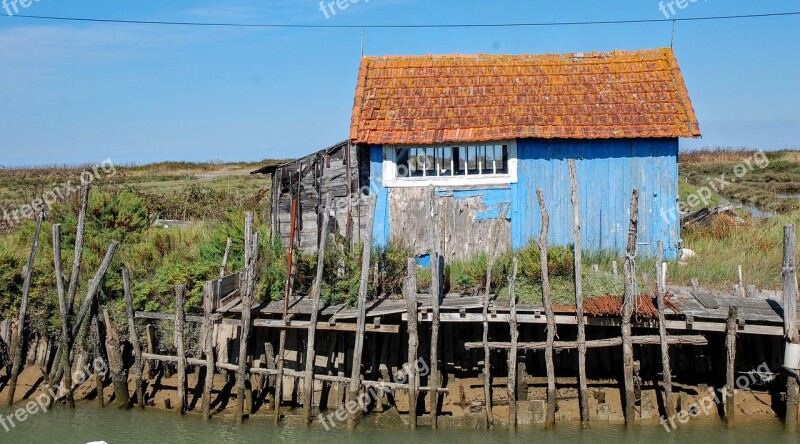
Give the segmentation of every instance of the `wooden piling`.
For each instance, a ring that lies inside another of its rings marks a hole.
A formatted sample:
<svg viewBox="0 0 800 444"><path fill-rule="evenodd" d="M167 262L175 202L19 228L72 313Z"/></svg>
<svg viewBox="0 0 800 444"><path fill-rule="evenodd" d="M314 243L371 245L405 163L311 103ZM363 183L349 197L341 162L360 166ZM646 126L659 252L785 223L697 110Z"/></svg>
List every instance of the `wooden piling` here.
<svg viewBox="0 0 800 444"><path fill-rule="evenodd" d="M794 225L785 225L784 229L783 250L783 303L785 339L788 343L800 344L800 336L798 332L797 307L798 289L796 262L796 234ZM800 393L798 393L798 384L797 375L789 374L787 378L787 385L785 429L793 433L797 431L798 407L800 403Z"/></svg>
<svg viewBox="0 0 800 444"><path fill-rule="evenodd" d="M144 408L143 367L141 346L138 339L138 335L136 331L135 322L135 315L132 298L129 270L124 268L122 272L124 293L126 302L126 309L129 338L133 351L134 361L134 372L136 404L140 408Z"/></svg>
<svg viewBox="0 0 800 444"><path fill-rule="evenodd" d="M72 340L69 314L64 285L62 270L61 245L61 233L59 224L52 225L52 234L54 265L56 285L59 307L59 311L61 323L61 341L60 352L57 357L58 361L63 368L70 368L70 357L72 350ZM66 404L68 408L75 408L72 386L71 370L64 373L64 381L66 389Z"/></svg>
<svg viewBox="0 0 800 444"><path fill-rule="evenodd" d="M571 198L573 205L574 256L574 278L576 307L577 329L579 382L579 401L582 427L588 426L589 420L588 385L586 373L586 348L585 343L586 339L582 281L582 243L580 213L580 202L578 194L578 184L575 159L570 159L569 163L571 190ZM616 261L612 266L616 271Z"/></svg>
<svg viewBox="0 0 800 444"><path fill-rule="evenodd" d="M284 309L282 318L285 323L289 323L288 310L289 300L292 294L293 288L293 273L294 265L293 261L294 245L296 241L298 220L298 199L293 198L291 206L290 221L290 232L287 259L287 274L284 293ZM275 415L274 420L276 425L280 422L281 416L280 412L282 399L284 367L285 363L285 352L287 331L284 327L279 334L279 344L277 360L277 370L275 386L275 401L274 405ZM297 193L299 194L299 184Z"/></svg>
<svg viewBox="0 0 800 444"><path fill-rule="evenodd" d="M360 374L365 331L366 304L371 256L372 240L373 231L371 228L374 222L376 199L375 195L370 195L368 209L366 224L367 229L365 236L362 257L361 272L358 299L358 309L357 328L353 356L353 360L350 384L347 397L348 404L352 401L356 400L361 386L360 381ZM352 430L355 426L359 412L348 415L348 428Z"/></svg>
<svg viewBox="0 0 800 444"><path fill-rule="evenodd" d="M656 268L657 284L656 289L656 293L658 313L661 357L664 395L664 411L666 416L669 417L675 412L675 406L672 389L672 377L666 326L664 297L666 289L664 268L663 257L664 252L663 241L658 241L657 247Z"/></svg>
<svg viewBox="0 0 800 444"><path fill-rule="evenodd" d="M508 391L509 413L509 429L514 432L517 427L517 396L516 394L517 374L518 341L519 335L515 290L518 264L517 257L512 258L512 267L510 276L508 280L509 288L510 322L510 337L511 347L508 354L508 378L507 383Z"/></svg>
<svg viewBox="0 0 800 444"><path fill-rule="evenodd" d="M214 326L211 318L214 308L213 304L215 287L213 281L209 281L205 283L204 292L204 307L203 327L206 332L205 341L203 345L204 355L206 362L206 371L202 397L203 418L207 420L211 417L211 395L214 383L214 376L216 372L213 331Z"/></svg>
<svg viewBox="0 0 800 444"><path fill-rule="evenodd" d="M556 327L553 309L550 298L550 291L548 261L548 244L549 216L545 203L544 193L541 189L537 189L537 195L542 216L541 236L539 242L541 269L542 298L546 314L547 332L545 355L546 370L548 382L547 389L547 402L546 409L545 428L552 429L555 424L556 401L557 395L555 379L555 372L553 359L554 351L554 344L556 333Z"/></svg>
<svg viewBox="0 0 800 444"><path fill-rule="evenodd" d="M635 271L635 257L637 242L639 194L639 189L633 189L630 210L630 222L627 249L624 265L625 280L622 325L622 331L625 397L624 403L625 423L629 429L635 425L635 408L633 347L631 339L631 319L634 309L634 300L636 296Z"/></svg>
<svg viewBox="0 0 800 444"><path fill-rule="evenodd" d="M329 218L332 200L332 196L329 191L326 195L325 205L322 211L324 212L318 251L317 266L315 280L312 289L312 305L310 321L307 337L306 364L305 369L303 392L303 405L304 415L307 423L312 422L312 410L314 382L313 375L314 364L316 359L315 346L316 327L318 319L324 266L325 251L327 247L328 229Z"/></svg>
<svg viewBox="0 0 800 444"><path fill-rule="evenodd" d="M38 217L30 251L25 271L21 302L18 315L16 337L16 341L12 341L13 359L12 368L8 385L9 389L6 402L9 407L13 404L19 375L23 367L23 360L25 344L25 326L27 311L29 303L29 296L36 254L38 249L39 239L44 216L44 212L40 212Z"/></svg>
<svg viewBox="0 0 800 444"><path fill-rule="evenodd" d="M411 429L417 429L417 409L419 382L419 377L416 371L416 365L419 344L418 333L417 278L417 266L415 258L409 258L407 262L407 276L404 283L404 292L407 303L408 346L408 382L409 425Z"/></svg>
<svg viewBox="0 0 800 444"><path fill-rule="evenodd" d="M229 256L232 245L232 239L229 237L227 240L222 261L220 269L219 278L221 279L225 277L227 266Z"/></svg>
<svg viewBox="0 0 800 444"><path fill-rule="evenodd" d="M735 368L736 346L736 337L737 325L738 307L732 305L729 309L726 330L726 372L725 417L727 428L734 428L735 410L735 397L736 381Z"/></svg>
<svg viewBox="0 0 800 444"><path fill-rule="evenodd" d="M442 274L440 258L441 243L440 222L436 208L436 201L435 188L431 186L429 194L429 207L432 220L432 228L431 232L432 242L430 252L432 278L431 282L432 304L432 314L430 360L430 370L429 385L431 389L430 394L430 405L431 425L432 429L438 429L439 389L441 385L438 354L439 348L440 306L442 287ZM415 362L408 362L409 366L415 365Z"/></svg>
<svg viewBox="0 0 800 444"><path fill-rule="evenodd" d="M251 411L252 406L245 406L247 397L247 364L250 334L252 326L252 307L254 302L256 265L258 258L258 237L254 232L254 216L252 212L247 212L245 220L245 235L244 250L245 270L243 276L243 281L240 285L242 297L241 326L239 345L238 364L236 375L236 383L237 403L235 415L235 422L241 425L245 413Z"/></svg>
<svg viewBox="0 0 800 444"><path fill-rule="evenodd" d="M108 310L103 310L103 317L105 326L106 336L105 346L108 359L108 367L114 390L115 398L115 402L118 408L122 409L126 409L130 407L130 397L128 389L127 374L122 356L122 347L115 327L108 313Z"/></svg>
<svg viewBox="0 0 800 444"><path fill-rule="evenodd" d="M99 306L96 297L92 304L91 313L91 333L93 361L93 369L95 382L96 400L100 408L105 407L104 394L104 375L103 371L108 369L108 360L103 358L103 344L100 322ZM105 363L104 368L96 365L101 362Z"/></svg>
<svg viewBox="0 0 800 444"><path fill-rule="evenodd" d="M179 415L185 414L186 390L186 359L184 347L184 327L185 317L184 313L185 291L185 286L181 285L177 285L175 289L176 299L174 335L177 357L177 411Z"/></svg>

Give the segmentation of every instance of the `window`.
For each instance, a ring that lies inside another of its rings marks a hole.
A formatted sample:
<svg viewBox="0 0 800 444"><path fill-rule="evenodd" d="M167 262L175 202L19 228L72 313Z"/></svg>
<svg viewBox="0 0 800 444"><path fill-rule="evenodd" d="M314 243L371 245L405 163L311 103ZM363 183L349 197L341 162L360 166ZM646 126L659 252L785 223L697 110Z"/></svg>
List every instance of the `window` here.
<svg viewBox="0 0 800 444"><path fill-rule="evenodd" d="M516 144L512 142L500 142L490 144L454 146L397 146L384 148L384 181L387 186L424 186L432 184L455 185L510 183L516 181Z"/></svg>

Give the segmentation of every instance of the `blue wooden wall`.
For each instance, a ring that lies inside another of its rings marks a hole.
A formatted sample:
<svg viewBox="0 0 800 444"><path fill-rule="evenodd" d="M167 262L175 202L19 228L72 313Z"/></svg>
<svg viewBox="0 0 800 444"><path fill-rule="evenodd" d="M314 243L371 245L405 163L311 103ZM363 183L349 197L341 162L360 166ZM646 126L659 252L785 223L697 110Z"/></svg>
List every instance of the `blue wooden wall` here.
<svg viewBox="0 0 800 444"><path fill-rule="evenodd" d="M525 247L532 238L538 238L541 227L541 214L536 195L537 188L543 190L550 219L549 241L550 245L571 245L573 241L572 210L567 159L576 159L579 188L584 251L624 251L627 243L631 194L634 187L640 190L639 229L639 256L655 255L656 241L664 241L666 259L677 257L680 234L679 222L674 215L678 197L678 139L594 140L555 140L527 139L518 141L518 182L511 185L510 190L482 191L456 191L457 198L472 195L483 195L488 211L479 217L496 218L506 200L510 200L510 211L512 248ZM386 245L390 237L387 190L382 186L382 147L376 146L371 149L371 191L378 196L373 234L375 245Z"/></svg>

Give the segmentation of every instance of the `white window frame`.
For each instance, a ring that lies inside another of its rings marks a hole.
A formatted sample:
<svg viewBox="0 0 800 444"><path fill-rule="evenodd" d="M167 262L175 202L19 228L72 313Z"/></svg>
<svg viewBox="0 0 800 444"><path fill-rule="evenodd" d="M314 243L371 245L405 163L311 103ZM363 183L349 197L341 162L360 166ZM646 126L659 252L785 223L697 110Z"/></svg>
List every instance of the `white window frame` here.
<svg viewBox="0 0 800 444"><path fill-rule="evenodd" d="M515 140L497 141L479 143L462 143L427 145L384 145L383 150L383 186L389 188L416 187L423 187L432 185L445 186L501 185L517 183L517 144ZM418 177L397 177L396 153L398 148L437 148L479 146L485 145L505 145L507 149L507 174L452 176Z"/></svg>

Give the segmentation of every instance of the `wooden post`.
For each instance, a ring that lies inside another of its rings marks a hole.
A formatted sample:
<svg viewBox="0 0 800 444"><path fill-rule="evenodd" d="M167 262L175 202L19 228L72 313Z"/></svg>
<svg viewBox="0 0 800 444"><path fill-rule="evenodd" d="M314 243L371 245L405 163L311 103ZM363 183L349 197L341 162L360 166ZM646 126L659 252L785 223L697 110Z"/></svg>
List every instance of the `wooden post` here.
<svg viewBox="0 0 800 444"><path fill-rule="evenodd" d="M800 344L800 335L798 335L797 305L798 291L798 285L796 263L796 234L794 225L785 225L784 229L783 252L783 305L785 338L787 342L794 344ZM785 429L793 433L797 431L798 407L800 403L800 393L798 393L798 383L797 376L790 374L787 379L787 397L786 406Z"/></svg>
<svg viewBox="0 0 800 444"><path fill-rule="evenodd" d="M219 278L221 279L225 276L229 255L232 245L232 238L228 237L221 265L220 270Z"/></svg>
<svg viewBox="0 0 800 444"><path fill-rule="evenodd" d="M415 258L409 258L407 264L408 269L407 276L404 283L404 291L407 304L408 344L408 381L409 389L408 393L409 413L409 425L411 429L417 429L418 376L416 372L416 365L419 341L418 336L417 276L417 267Z"/></svg>
<svg viewBox="0 0 800 444"><path fill-rule="evenodd" d="M746 297L751 299L757 297L757 289L755 285L754 284L750 284L746 286Z"/></svg>
<svg viewBox="0 0 800 444"><path fill-rule="evenodd" d="M317 269L314 284L312 288L312 305L310 323L308 331L306 357L306 362L303 391L303 403L304 415L308 424L312 421L312 408L314 383L313 374L314 364L316 359L315 348L316 325L318 320L322 282L324 269L324 258L327 245L329 216L332 202L332 196L329 191L326 196L320 240L318 248Z"/></svg>
<svg viewBox="0 0 800 444"><path fill-rule="evenodd" d="M119 338L115 327L109 315L107 310L103 310L103 315L106 333L106 352L108 359L108 367L114 388L115 398L115 402L119 408L126 409L130 407L130 398L128 390L127 375L122 357L122 351Z"/></svg>
<svg viewBox="0 0 800 444"><path fill-rule="evenodd" d="M213 388L216 369L214 351L213 325L211 317L213 314L213 306L215 286L213 281L207 281L204 288L204 314L203 323L206 333L205 342L203 345L206 362L206 371L202 397L203 414L203 418L207 420L210 418L211 394Z"/></svg>
<svg viewBox="0 0 800 444"><path fill-rule="evenodd" d="M254 216L252 212L247 212L245 220L245 241L244 250L245 270L241 284L242 300L241 325L236 383L237 403L235 418L236 424L242 424L245 412L251 412L252 406L245 406L247 396L247 361L249 346L250 331L252 327L252 308L254 300L256 273L256 265L258 258L258 237L254 232Z"/></svg>
<svg viewBox="0 0 800 444"><path fill-rule="evenodd" d="M184 347L184 334L183 336L185 318L184 314L185 286L179 285L175 288L176 296L176 305L174 337L177 352L177 411L179 415L183 415L185 411L186 393L186 359Z"/></svg>
<svg viewBox="0 0 800 444"><path fill-rule="evenodd" d="M675 405L673 397L671 368L667 335L665 315L665 304L664 300L665 292L665 278L663 258L663 241L658 241L657 248L656 266L657 286L656 294L657 302L659 325L660 344L664 390L664 410L666 417L670 417L675 411Z"/></svg>
<svg viewBox="0 0 800 444"><path fill-rule="evenodd" d="M634 272L635 268L634 257L636 252L638 223L639 189L633 189L630 211L630 222L627 249L624 265L625 280L623 309L622 328L625 398L624 405L626 427L633 427L635 423L635 401L633 373L633 347L631 337L631 318L633 314L636 289Z"/></svg>
<svg viewBox="0 0 800 444"><path fill-rule="evenodd" d="M617 277L618 275L618 265L617 261L612 261L612 273L614 277Z"/></svg>
<svg viewBox="0 0 800 444"><path fill-rule="evenodd" d="M514 431L517 427L517 398L516 394L517 374L518 341L519 335L517 314L515 289L517 274L518 262L515 256L512 261L512 267L511 274L508 280L509 288L510 322L510 339L511 345L508 356L508 378L507 383L508 391L509 413L509 430Z"/></svg>
<svg viewBox="0 0 800 444"><path fill-rule="evenodd" d="M735 306L730 306L726 330L726 349L727 353L726 357L727 381L725 399L726 399L725 412L726 423L728 428L734 428L735 408L735 394L736 382L735 367L736 345L736 337L738 308Z"/></svg>
<svg viewBox="0 0 800 444"><path fill-rule="evenodd" d="M62 271L61 244L60 224L53 224L52 229L53 251L55 276L61 323L61 342L60 353L57 357L63 368L70 368L70 357L72 349L72 340L70 322L70 315L68 311ZM69 409L75 407L72 385L71 371L64 372L64 381L66 388L66 403Z"/></svg>
<svg viewBox="0 0 800 444"><path fill-rule="evenodd" d="M739 297L745 297L745 288L743 280L743 270L742 265L738 265L737 267L738 283L737 288L737 292L736 296Z"/></svg>
<svg viewBox="0 0 800 444"><path fill-rule="evenodd" d="M13 404L19 375L22 370L25 341L25 326L27 311L29 303L29 296L35 259L38 248L39 239L44 213L40 212L37 222L35 231L26 267L22 293L22 297L18 316L16 338L16 342L12 341L13 359L12 368L8 385L9 389L6 403L9 407Z"/></svg>
<svg viewBox="0 0 800 444"><path fill-rule="evenodd" d="M284 305L283 318L284 322L288 322L288 307L293 288L293 258L294 246L296 239L297 224L298 200L293 197L291 206L290 223L290 231L287 262L287 275L284 294ZM286 339L287 332L284 327L279 334L279 344L275 390L275 405L274 403L275 415L274 420L276 425L280 422L281 416L280 410L282 399L283 378L285 361L284 357L285 353ZM299 193L299 184L298 186L298 195Z"/></svg>
<svg viewBox="0 0 800 444"><path fill-rule="evenodd" d="M573 205L574 256L574 277L576 308L578 353L579 387L579 400L581 415L581 422L583 427L588 426L589 418L588 386L586 372L586 344L585 321L583 301L582 274L582 243L580 213L580 202L578 192L578 184L575 159L570 159L569 163L571 190L571 198ZM613 262L613 269L616 270L616 262Z"/></svg>
<svg viewBox="0 0 800 444"><path fill-rule="evenodd" d="M351 377L347 398L348 403L357 399L360 388L360 374L365 330L366 304L371 256L372 240L373 231L372 228L374 222L376 201L376 197L372 194L369 198L369 206L366 223L367 228L363 247L360 282L358 298L358 308L357 329L355 339ZM352 430L355 426L358 413L348 415L348 428Z"/></svg>
<svg viewBox="0 0 800 444"><path fill-rule="evenodd" d="M128 269L123 269L122 274L124 291L126 302L127 320L128 326L129 340L132 346L134 358L135 384L135 394L138 408L144 408L143 371L142 352L135 326L135 314L133 305L129 273Z"/></svg>
<svg viewBox="0 0 800 444"><path fill-rule="evenodd" d="M431 343L430 354L430 375L429 379L430 393L430 405L431 425L432 429L437 429L438 425L439 393L440 383L439 358L438 359L440 320L440 306L442 286L442 273L440 259L441 240L440 223L436 209L436 201L435 188L431 185L429 196L429 207L432 220L432 241L430 253L432 279L431 283L432 305ZM408 365L416 365L413 361Z"/></svg>
<svg viewBox="0 0 800 444"><path fill-rule="evenodd" d="M93 343L93 361L96 396L98 406L102 408L105 406L104 395L104 375L101 370L108 370L108 360L103 359L103 344L102 335L99 318L99 306L96 297L92 304L91 313L91 335ZM96 364L99 362L106 362L105 369L99 368Z"/></svg>
<svg viewBox="0 0 800 444"><path fill-rule="evenodd" d="M154 354L156 350L156 332L155 328L153 324L147 324L145 327L145 346L148 354ZM150 379L156 375L157 367L157 361L155 365L148 362L143 361L143 364L147 365L147 374Z"/></svg>
<svg viewBox="0 0 800 444"><path fill-rule="evenodd" d="M545 357L546 369L548 382L545 427L551 430L555 424L555 420L556 400L557 394L555 382L555 373L553 360L554 350L554 342L556 334L556 327L553 309L550 299L549 270L548 267L548 247L549 215L546 208L544 194L542 190L538 188L537 195L542 216L541 236L539 242L541 267L542 291L543 304L546 312L547 330Z"/></svg>

